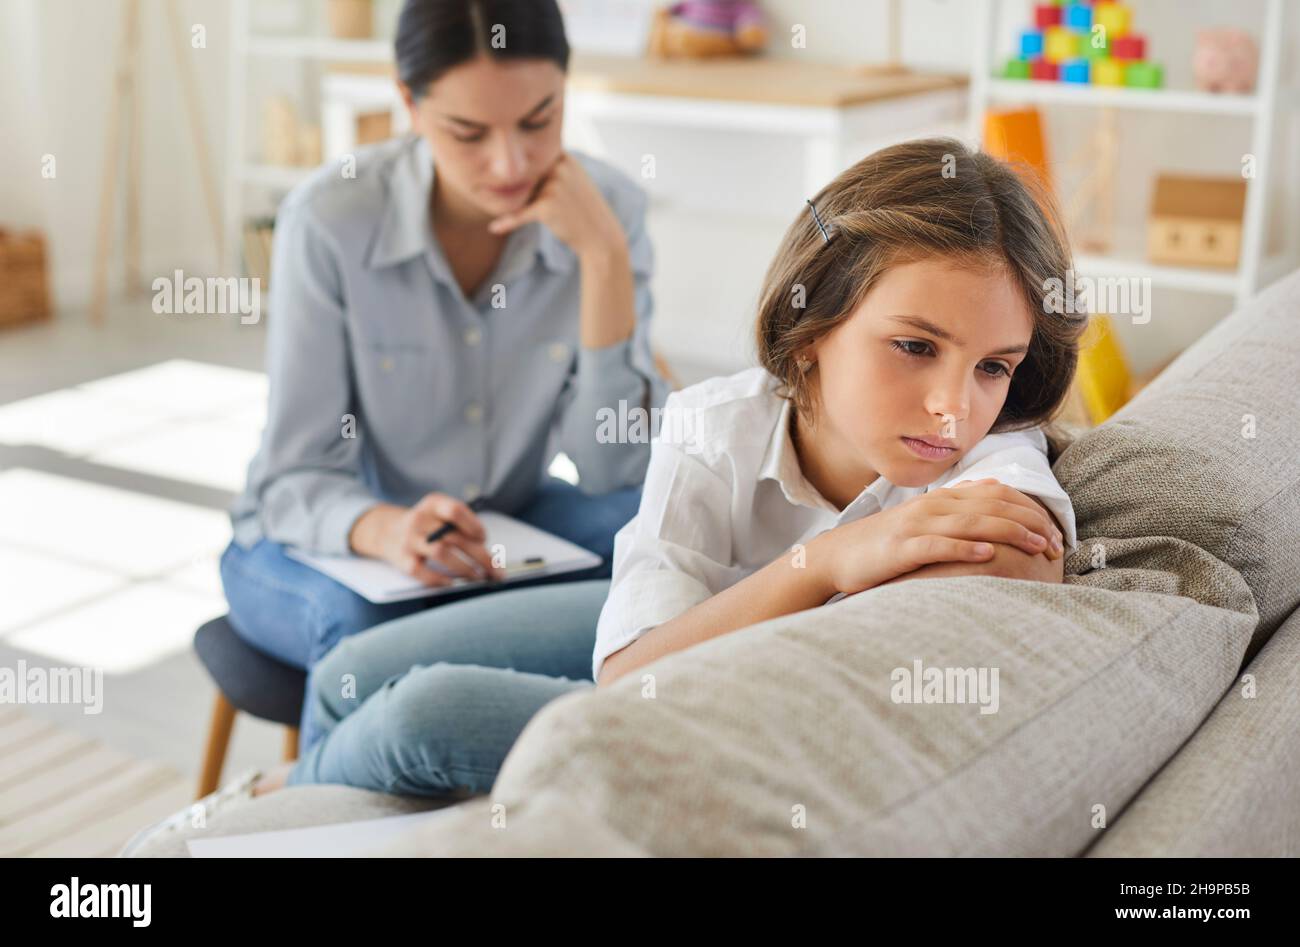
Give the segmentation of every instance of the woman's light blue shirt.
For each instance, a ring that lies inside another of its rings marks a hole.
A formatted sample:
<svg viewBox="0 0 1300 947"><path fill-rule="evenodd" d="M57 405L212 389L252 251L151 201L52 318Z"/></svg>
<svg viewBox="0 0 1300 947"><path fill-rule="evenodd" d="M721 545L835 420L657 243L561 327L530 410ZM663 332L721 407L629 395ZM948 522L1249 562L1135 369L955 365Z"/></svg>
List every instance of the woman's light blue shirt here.
<svg viewBox="0 0 1300 947"><path fill-rule="evenodd" d="M539 222L511 234L496 268L471 300L465 298L433 233L429 211L434 168L427 142L414 135L360 151L352 177L346 164L326 165L290 194L279 209L274 245L268 332L269 413L259 450L250 465L247 486L232 508L236 542L247 547L262 537L318 553L346 554L350 530L359 516L380 500L409 506L431 490L468 499L484 495L493 509L514 513L528 502L558 449L573 459L585 492L600 493L642 481L649 457L649 443L597 441L603 408L660 408L668 389L655 370L649 340L653 254L645 229L645 195L633 182L602 161L576 154L625 228L635 282L637 325L630 340L598 350L579 346L580 272L575 254Z"/></svg>

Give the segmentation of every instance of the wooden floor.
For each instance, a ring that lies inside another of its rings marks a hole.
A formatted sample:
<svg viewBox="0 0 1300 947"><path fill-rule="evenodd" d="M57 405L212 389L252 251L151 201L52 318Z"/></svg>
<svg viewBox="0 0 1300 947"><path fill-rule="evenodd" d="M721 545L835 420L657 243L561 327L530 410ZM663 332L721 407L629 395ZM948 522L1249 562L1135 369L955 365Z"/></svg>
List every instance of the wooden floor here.
<svg viewBox="0 0 1300 947"><path fill-rule="evenodd" d="M194 783L166 766L141 761L100 745L95 741L26 715L13 705L0 705L0 857L111 856L139 829L182 808L193 800Z"/></svg>

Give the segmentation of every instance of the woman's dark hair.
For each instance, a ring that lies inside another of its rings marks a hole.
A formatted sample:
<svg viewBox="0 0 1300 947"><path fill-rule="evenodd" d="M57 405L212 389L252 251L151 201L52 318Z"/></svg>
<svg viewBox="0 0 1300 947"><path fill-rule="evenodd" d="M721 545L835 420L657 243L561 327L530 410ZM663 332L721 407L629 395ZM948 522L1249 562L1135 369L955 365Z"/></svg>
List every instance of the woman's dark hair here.
<svg viewBox="0 0 1300 947"><path fill-rule="evenodd" d="M570 52L562 16L556 0L405 0L397 22L395 50L398 77L417 99L427 93L430 84L449 70L481 54L497 59L542 59L552 61L567 73Z"/></svg>

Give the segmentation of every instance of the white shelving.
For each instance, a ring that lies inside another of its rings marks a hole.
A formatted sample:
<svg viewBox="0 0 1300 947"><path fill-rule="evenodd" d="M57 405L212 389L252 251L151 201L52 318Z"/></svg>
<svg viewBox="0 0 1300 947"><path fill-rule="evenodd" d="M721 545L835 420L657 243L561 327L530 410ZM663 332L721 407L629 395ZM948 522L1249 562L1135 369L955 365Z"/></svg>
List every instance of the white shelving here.
<svg viewBox="0 0 1300 947"><path fill-rule="evenodd" d="M990 101L1011 101L1095 107L1112 107L1206 114L1254 116L1260 108L1260 98L1254 95L1215 94L1188 90L1154 90L1074 84L1023 79L991 79L986 87Z"/></svg>
<svg viewBox="0 0 1300 947"><path fill-rule="evenodd" d="M231 0L230 81L226 167L230 169L225 187L224 252L223 266L226 272L238 272L243 241L242 228L249 211L250 190L281 192L290 190L313 172L314 167L268 165L257 161L248 154L246 100L250 70L256 61L286 61L304 64L326 64L335 63L381 65L393 63L392 41L384 38L359 40L339 39L326 36L258 35L251 29L250 0Z"/></svg>
<svg viewBox="0 0 1300 947"><path fill-rule="evenodd" d="M1191 115L1236 115L1251 121L1250 153L1257 156L1261 170L1256 177L1248 179L1240 262L1235 270L1157 265L1136 257L1078 254L1075 263L1081 272L1096 275L1147 277L1153 286L1235 296L1238 305L1253 295L1268 279L1281 275L1287 264L1286 258L1263 259L1271 174L1268 167L1277 112L1278 75L1283 22L1283 0L1265 0L1265 12L1260 32L1261 52L1254 95L1231 95L1172 89L1148 90L1030 80L1011 80L994 77L994 35L997 0L980 0L970 87L969 137L973 142L981 140L983 118L991 102L1057 106L1154 110Z"/></svg>

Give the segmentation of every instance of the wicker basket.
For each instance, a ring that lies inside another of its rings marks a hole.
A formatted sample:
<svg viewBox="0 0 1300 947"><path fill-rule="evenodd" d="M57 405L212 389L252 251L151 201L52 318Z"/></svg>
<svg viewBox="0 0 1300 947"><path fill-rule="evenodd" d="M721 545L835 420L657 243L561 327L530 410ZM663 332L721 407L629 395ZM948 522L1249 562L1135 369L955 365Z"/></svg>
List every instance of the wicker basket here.
<svg viewBox="0 0 1300 947"><path fill-rule="evenodd" d="M0 327L18 323L49 318L51 311L45 263L45 242L43 236L36 232L17 234L0 228Z"/></svg>

